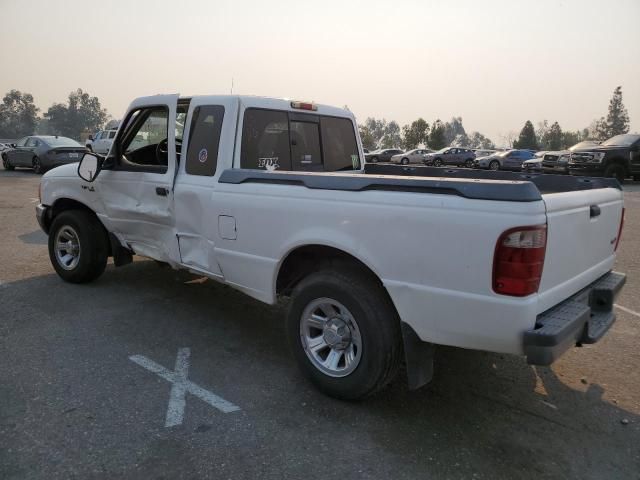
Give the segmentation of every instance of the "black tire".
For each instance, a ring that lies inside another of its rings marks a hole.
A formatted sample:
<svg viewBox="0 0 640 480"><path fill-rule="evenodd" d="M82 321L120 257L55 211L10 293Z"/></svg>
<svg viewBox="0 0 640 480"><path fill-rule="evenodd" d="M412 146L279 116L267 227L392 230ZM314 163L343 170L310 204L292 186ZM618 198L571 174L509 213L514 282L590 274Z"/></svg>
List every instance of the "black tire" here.
<svg viewBox="0 0 640 480"><path fill-rule="evenodd" d="M401 159L401 164L404 165L408 165L410 163L408 157L407 159L406 157Z"/></svg>
<svg viewBox="0 0 640 480"><path fill-rule="evenodd" d="M500 169L500 165L499 161L495 160L494 160L489 163L489 170L491 170L496 171Z"/></svg>
<svg viewBox="0 0 640 480"><path fill-rule="evenodd" d="M433 166L438 167L442 166L443 163L441 159L440 158L436 158L433 162Z"/></svg>
<svg viewBox="0 0 640 480"><path fill-rule="evenodd" d="M397 373L402 357L402 347L399 317L385 290L371 274L347 263L335 262L322 267L299 282L292 293L287 315L287 331L290 344L295 358L304 375L320 390L330 396L345 400L355 400L364 398L377 392L390 382ZM330 376L319 369L308 356L303 345L301 326L305 309L315 301L323 298L336 300L348 309L358 326L361 340L361 349L359 362L353 371L342 377Z"/></svg>
<svg viewBox="0 0 640 480"><path fill-rule="evenodd" d="M34 156L32 160L32 165L33 171L37 174L41 174L45 173L45 169L42 166L40 159L36 156Z"/></svg>
<svg viewBox="0 0 640 480"><path fill-rule="evenodd" d="M371 157L370 161L373 163L377 163L378 161L378 157L377 157L373 156L375 157Z"/></svg>
<svg viewBox="0 0 640 480"><path fill-rule="evenodd" d="M61 213L54 218L50 229L48 243L49 254L51 262L58 275L64 280L71 283L85 283L93 281L101 275L105 269L109 252L107 232L94 214L83 210L69 210ZM79 246L77 264L71 268L65 268L56 255L56 243L59 232L66 227L70 227L77 236Z"/></svg>
<svg viewBox="0 0 640 480"><path fill-rule="evenodd" d="M622 184L626 177L626 170L623 165L617 163L613 163L606 167L604 175L610 178L615 178Z"/></svg>
<svg viewBox="0 0 640 480"><path fill-rule="evenodd" d="M8 171L13 171L15 168L15 166L11 165L11 164L7 156L6 155L2 155L3 165L4 169Z"/></svg>
<svg viewBox="0 0 640 480"><path fill-rule="evenodd" d="M473 168L473 163L474 165L473 159L467 159L465 162L464 166L467 168Z"/></svg>

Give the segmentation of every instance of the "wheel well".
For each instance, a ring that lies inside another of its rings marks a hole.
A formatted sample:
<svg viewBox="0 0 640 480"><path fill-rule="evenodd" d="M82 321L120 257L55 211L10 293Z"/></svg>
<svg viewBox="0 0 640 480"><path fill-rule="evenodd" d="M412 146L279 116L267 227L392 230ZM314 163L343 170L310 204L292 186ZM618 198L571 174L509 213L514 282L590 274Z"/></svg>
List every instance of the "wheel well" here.
<svg viewBox="0 0 640 480"><path fill-rule="evenodd" d="M276 294L288 296L297 283L307 275L318 270L318 265L337 261L343 264L351 266L365 272L373 278L384 288L378 276L364 263L350 254L336 248L320 245L307 245L296 249L290 252L283 262L278 272L276 284Z"/></svg>
<svg viewBox="0 0 640 480"><path fill-rule="evenodd" d="M55 217L64 211L73 210L84 210L97 217L94 211L83 203L73 199L66 198L62 198L55 201L51 208L49 213L45 219L45 225L48 231ZM112 256L112 247L111 242L108 242L109 248L108 256ZM98 218L98 221L103 227L106 236L110 235L107 230L106 230Z"/></svg>

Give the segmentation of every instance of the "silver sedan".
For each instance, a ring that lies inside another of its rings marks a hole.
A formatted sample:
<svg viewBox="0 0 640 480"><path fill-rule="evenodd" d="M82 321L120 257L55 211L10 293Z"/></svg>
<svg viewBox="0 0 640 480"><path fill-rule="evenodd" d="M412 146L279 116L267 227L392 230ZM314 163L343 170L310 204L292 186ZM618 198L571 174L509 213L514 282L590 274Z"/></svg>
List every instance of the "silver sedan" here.
<svg viewBox="0 0 640 480"><path fill-rule="evenodd" d="M425 155L434 151L427 149L414 149L404 153L395 155L391 157L390 162L395 163L399 163L405 165L413 163L425 163Z"/></svg>

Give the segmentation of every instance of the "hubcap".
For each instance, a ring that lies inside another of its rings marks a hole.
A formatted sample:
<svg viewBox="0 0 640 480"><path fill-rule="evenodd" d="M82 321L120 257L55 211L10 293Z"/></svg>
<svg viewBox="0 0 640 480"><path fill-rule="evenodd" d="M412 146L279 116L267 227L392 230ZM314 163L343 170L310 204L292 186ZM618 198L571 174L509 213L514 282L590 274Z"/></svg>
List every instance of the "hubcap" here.
<svg viewBox="0 0 640 480"><path fill-rule="evenodd" d="M361 335L357 324L354 318L346 307L336 300L328 298L320 298L309 303L303 312L300 322L300 338L306 354L316 368L328 376L337 377L344 377L353 372L360 362L362 347Z"/></svg>
<svg viewBox="0 0 640 480"><path fill-rule="evenodd" d="M55 240L55 255L58 263L64 270L73 270L77 265L79 261L81 252L78 234L71 226L66 225L58 231Z"/></svg>

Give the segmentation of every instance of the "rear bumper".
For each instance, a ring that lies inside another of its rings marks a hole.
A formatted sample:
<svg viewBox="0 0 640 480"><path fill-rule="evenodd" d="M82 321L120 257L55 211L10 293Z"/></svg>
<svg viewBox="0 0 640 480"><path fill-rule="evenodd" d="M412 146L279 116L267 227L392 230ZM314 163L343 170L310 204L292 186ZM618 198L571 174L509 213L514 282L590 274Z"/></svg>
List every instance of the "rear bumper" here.
<svg viewBox="0 0 640 480"><path fill-rule="evenodd" d="M549 365L557 359L568 349L576 345L596 343L606 333L616 318L613 309L614 300L626 282L625 274L611 271L587 287L571 297L541 314L537 317L534 329L524 332L523 349L529 364L538 365Z"/></svg>

